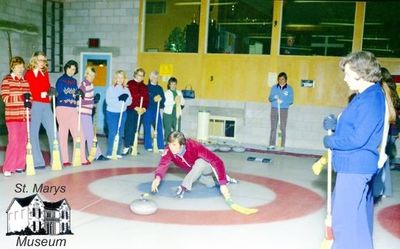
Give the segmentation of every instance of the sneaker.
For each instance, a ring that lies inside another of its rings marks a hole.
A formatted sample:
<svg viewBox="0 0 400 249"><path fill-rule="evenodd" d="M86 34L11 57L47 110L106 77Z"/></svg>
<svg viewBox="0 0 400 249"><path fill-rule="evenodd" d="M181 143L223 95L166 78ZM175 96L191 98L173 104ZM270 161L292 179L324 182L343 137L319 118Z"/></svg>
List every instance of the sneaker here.
<svg viewBox="0 0 400 249"><path fill-rule="evenodd" d="M122 153L123 155L127 155L130 151L130 147L125 147L127 148L123 148Z"/></svg>
<svg viewBox="0 0 400 249"><path fill-rule="evenodd" d="M64 165L62 166L67 167L73 165L69 162L66 162L62 164Z"/></svg>
<svg viewBox="0 0 400 249"><path fill-rule="evenodd" d="M234 178L229 176L230 175L226 175L227 180L229 184L237 184L240 182L238 180Z"/></svg>
<svg viewBox="0 0 400 249"><path fill-rule="evenodd" d="M112 159L112 156L111 155L107 155L106 158L108 159Z"/></svg>
<svg viewBox="0 0 400 249"><path fill-rule="evenodd" d="M35 169L42 170L40 169L45 169L46 166L44 165L40 166L35 167Z"/></svg>
<svg viewBox="0 0 400 249"><path fill-rule="evenodd" d="M177 198L182 199L184 195L185 191L186 193L186 188L180 185L177 189L175 196L175 198Z"/></svg>
<svg viewBox="0 0 400 249"><path fill-rule="evenodd" d="M271 145L267 147L267 150L275 150L275 146L273 145Z"/></svg>
<svg viewBox="0 0 400 249"><path fill-rule="evenodd" d="M118 160L119 159L122 159L124 157L121 155L117 155Z"/></svg>
<svg viewBox="0 0 400 249"><path fill-rule="evenodd" d="M7 171L4 171L3 173L5 177L10 177L11 176L11 172Z"/></svg>
<svg viewBox="0 0 400 249"><path fill-rule="evenodd" d="M164 149L159 149L159 153L163 153L164 151Z"/></svg>
<svg viewBox="0 0 400 249"><path fill-rule="evenodd" d="M23 173L24 171L24 169L16 169L16 173Z"/></svg>
<svg viewBox="0 0 400 249"><path fill-rule="evenodd" d="M106 161L110 159L102 155L101 155L95 160L100 161Z"/></svg>
<svg viewBox="0 0 400 249"><path fill-rule="evenodd" d="M87 166L91 164L91 162L89 161L87 161L81 164L84 166Z"/></svg>
<svg viewBox="0 0 400 249"><path fill-rule="evenodd" d="M151 152L154 150L151 148L148 149L146 149L146 151Z"/></svg>

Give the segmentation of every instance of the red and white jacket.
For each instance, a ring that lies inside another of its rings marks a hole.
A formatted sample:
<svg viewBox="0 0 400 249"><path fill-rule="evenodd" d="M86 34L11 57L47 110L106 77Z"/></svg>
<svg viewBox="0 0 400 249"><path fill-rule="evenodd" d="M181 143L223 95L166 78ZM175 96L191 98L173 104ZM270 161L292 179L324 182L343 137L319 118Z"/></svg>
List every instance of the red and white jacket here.
<svg viewBox="0 0 400 249"><path fill-rule="evenodd" d="M165 175L171 163L173 163L187 173L191 170L194 164L197 159L202 159L208 162L213 168L217 175L218 181L220 185L225 185L227 182L225 167L223 162L216 154L209 150L204 146L200 143L191 139L186 139L186 150L182 156L172 153L167 145L157 168L155 172L155 176L159 176L162 180Z"/></svg>

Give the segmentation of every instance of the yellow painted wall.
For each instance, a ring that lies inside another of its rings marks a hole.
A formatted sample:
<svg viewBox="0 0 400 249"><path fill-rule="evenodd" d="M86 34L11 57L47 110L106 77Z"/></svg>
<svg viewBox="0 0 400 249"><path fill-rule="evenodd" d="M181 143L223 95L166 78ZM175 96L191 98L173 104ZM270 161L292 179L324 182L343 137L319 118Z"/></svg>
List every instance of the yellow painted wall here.
<svg viewBox="0 0 400 249"><path fill-rule="evenodd" d="M312 56L281 56L277 55L279 39L272 43L272 55L253 55L209 54L203 53L205 42L200 39L199 47L200 53L196 54L174 53L150 53L138 52L138 65L148 71L159 68L159 64L174 64L174 75L178 80L178 89L182 89L188 84L192 85L196 93L196 98L208 99L231 100L265 102L270 89L267 83L268 72L278 73L284 70L288 75L288 81L294 89L295 94L294 103L301 105L309 105L341 107L346 105L349 92L346 84L343 80L343 74L338 66L340 57ZM400 59L393 59L385 58L380 60L381 64L394 73L400 74ZM315 81L315 88L300 88L300 79L310 79ZM204 24L200 28L200 35L206 23L206 10L202 9L201 16ZM273 29L273 35L278 33L279 25ZM280 0L274 3L281 5ZM166 83L160 84L165 88ZM203 5L207 0L202 0ZM273 17L279 17L279 13ZM213 81L210 80L213 75Z"/></svg>

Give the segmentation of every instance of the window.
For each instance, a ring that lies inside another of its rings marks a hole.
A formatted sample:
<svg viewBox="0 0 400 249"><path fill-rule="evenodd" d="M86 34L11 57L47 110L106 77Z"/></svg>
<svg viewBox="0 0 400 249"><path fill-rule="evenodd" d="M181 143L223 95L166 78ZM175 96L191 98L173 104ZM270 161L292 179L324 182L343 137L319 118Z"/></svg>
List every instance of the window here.
<svg viewBox="0 0 400 249"><path fill-rule="evenodd" d="M363 50L369 51L380 57L400 57L400 34L399 32L400 20L398 16L398 12L400 8L400 2L396 1L375 2L371 1L366 3L366 8L363 39Z"/></svg>
<svg viewBox="0 0 400 249"><path fill-rule="evenodd" d="M166 11L166 2L164 1L147 1L146 4L146 14L164 14Z"/></svg>
<svg viewBox="0 0 400 249"><path fill-rule="evenodd" d="M209 8L209 16L207 50L208 53L221 53L244 54L270 54L271 37L272 23L273 1L247 0L234 1L226 0L211 0Z"/></svg>
<svg viewBox="0 0 400 249"><path fill-rule="evenodd" d="M165 1L165 14L161 15L155 15L146 12L145 17L144 40L144 52L177 52L198 53L199 26L200 6L200 1L184 0L172 0L170 1ZM146 8L149 3L154 1L146 1Z"/></svg>
<svg viewBox="0 0 400 249"><path fill-rule="evenodd" d="M314 55L337 56L342 56L352 51L352 45L354 24L355 12L355 1L314 1L298 0L296 1L285 1L283 8L282 27L280 51L280 55Z"/></svg>
<svg viewBox="0 0 400 249"><path fill-rule="evenodd" d="M36 215L36 208L32 208L33 211L32 216L35 217Z"/></svg>

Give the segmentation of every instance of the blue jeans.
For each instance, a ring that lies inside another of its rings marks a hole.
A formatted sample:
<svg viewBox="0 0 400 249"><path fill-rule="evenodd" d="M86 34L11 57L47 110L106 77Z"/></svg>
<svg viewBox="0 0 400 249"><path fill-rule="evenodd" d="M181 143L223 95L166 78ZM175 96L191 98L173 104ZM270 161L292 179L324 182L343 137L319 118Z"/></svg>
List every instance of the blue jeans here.
<svg viewBox="0 0 400 249"><path fill-rule="evenodd" d="M33 101L31 111L30 136L30 140L32 145L32 151L34 162L34 167L41 167L45 166L45 162L41 151L39 137L39 131L42 124L45 129L48 139L50 149L50 153L52 151L54 136L53 114L50 103L45 103Z"/></svg>
<svg viewBox="0 0 400 249"><path fill-rule="evenodd" d="M126 117L125 136L125 147L128 148L132 146L133 144L135 133L136 133L138 117L138 113L134 110L129 110L129 108L126 112ZM141 120L140 123L144 123L141 121L143 120L143 116L141 116ZM139 128L140 130L140 125Z"/></svg>
<svg viewBox="0 0 400 249"><path fill-rule="evenodd" d="M118 124L120 116L120 113L117 113L106 111L106 119L109 131L108 135L107 144L108 145L107 150L107 156L111 156L112 155L113 145L115 137L117 134ZM119 130L119 137L117 153L119 155L121 155L122 143L122 138L124 135L124 131L127 114L125 110L122 115L121 120L121 124Z"/></svg>
<svg viewBox="0 0 400 249"><path fill-rule="evenodd" d="M151 126L155 127L156 118L157 110L155 109L148 109L144 114L144 145L145 149L151 149L153 140L151 133ZM163 127L162 118L161 120L161 115L159 112L158 116L157 131L157 143L158 149L163 149L164 147Z"/></svg>
<svg viewBox="0 0 400 249"><path fill-rule="evenodd" d="M332 247L332 249L373 249L372 233L373 227L373 203L372 192L370 188L370 182L373 174L355 174L337 173L335 188L333 195L332 210L332 225L334 240Z"/></svg>

